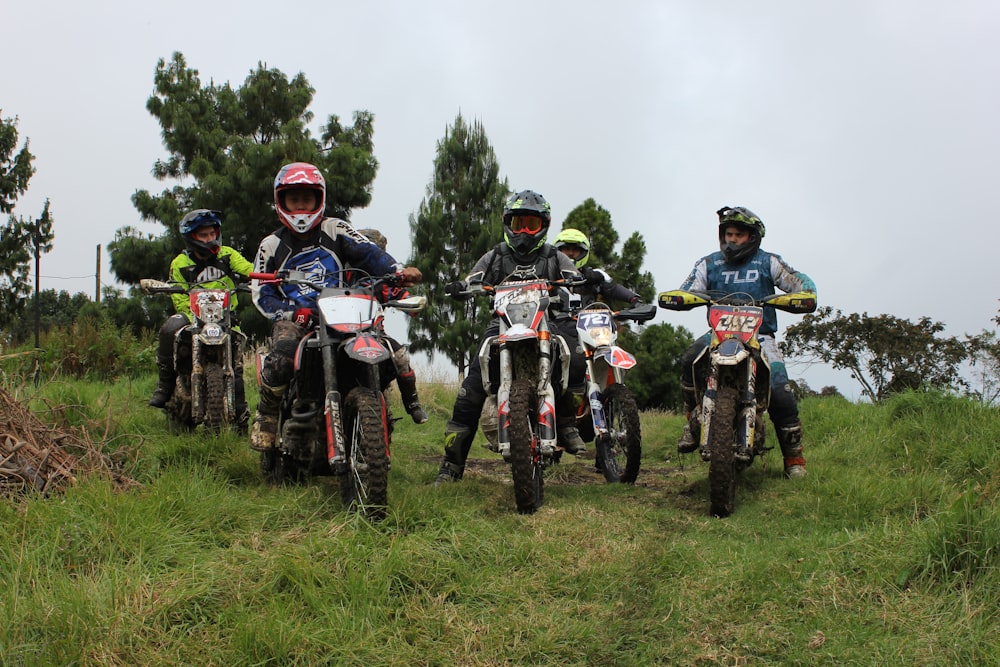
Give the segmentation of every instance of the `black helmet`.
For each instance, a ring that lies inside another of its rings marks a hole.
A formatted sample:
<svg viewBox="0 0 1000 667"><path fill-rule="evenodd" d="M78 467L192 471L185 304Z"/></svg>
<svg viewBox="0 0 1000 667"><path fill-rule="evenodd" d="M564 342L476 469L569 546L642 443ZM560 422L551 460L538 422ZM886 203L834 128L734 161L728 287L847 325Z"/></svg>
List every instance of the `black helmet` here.
<svg viewBox="0 0 1000 667"><path fill-rule="evenodd" d="M718 210L719 223L718 232L721 251L729 263L741 264L747 261L756 253L760 246L761 240L765 235L765 225L757 215L745 207L730 207L726 206ZM743 244L734 244L725 242L725 230L730 227L736 227L750 232L750 241Z"/></svg>
<svg viewBox="0 0 1000 667"><path fill-rule="evenodd" d="M522 261L527 259L545 243L551 220L551 206L542 195L530 190L525 190L512 195L506 200L503 212L504 236L506 243L514 252L516 258Z"/></svg>
<svg viewBox="0 0 1000 667"><path fill-rule="evenodd" d="M221 247L221 228L222 224L220 212L206 209L195 209L186 214L179 223L179 231L189 251L199 255L217 255ZM201 227L214 226L218 228L219 233L215 240L207 242L202 242L193 238L192 233Z"/></svg>

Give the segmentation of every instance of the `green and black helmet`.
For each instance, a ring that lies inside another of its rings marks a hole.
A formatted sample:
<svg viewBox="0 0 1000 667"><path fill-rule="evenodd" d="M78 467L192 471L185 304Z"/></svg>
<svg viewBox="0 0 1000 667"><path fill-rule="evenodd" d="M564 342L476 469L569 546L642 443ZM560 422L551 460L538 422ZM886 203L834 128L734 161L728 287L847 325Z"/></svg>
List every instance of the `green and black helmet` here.
<svg viewBox="0 0 1000 667"><path fill-rule="evenodd" d="M765 226L763 222L755 213L744 207L730 207L726 206L718 210L719 224L718 230L720 249L728 262L735 264L741 264L749 260L758 251L762 239L765 235ZM735 227L749 231L751 236L750 241L743 244L734 244L725 242L725 230L730 227Z"/></svg>

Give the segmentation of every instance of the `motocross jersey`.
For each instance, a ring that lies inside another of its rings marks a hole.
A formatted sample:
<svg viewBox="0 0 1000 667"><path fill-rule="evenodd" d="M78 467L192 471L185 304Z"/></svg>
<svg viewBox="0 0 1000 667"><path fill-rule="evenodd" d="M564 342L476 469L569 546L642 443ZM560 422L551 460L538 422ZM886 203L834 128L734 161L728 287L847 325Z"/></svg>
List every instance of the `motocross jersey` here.
<svg viewBox="0 0 1000 667"><path fill-rule="evenodd" d="M499 243L480 258L467 278L468 282L483 282L490 285L497 285L517 269L533 269L540 279L556 280L566 277L580 277L572 260L549 244L543 244L530 265L519 264L507 243Z"/></svg>
<svg viewBox="0 0 1000 667"><path fill-rule="evenodd" d="M342 280L342 271L350 267L361 269L375 276L379 276L401 271L404 267L391 256L353 228L348 222L337 218L326 218L304 238L300 238L284 227L268 236L261 242L254 264L254 272L270 273L291 270L302 272L324 286L337 286ZM264 284L254 281L252 285L253 303L264 316L272 320L291 320L298 308L315 308L318 292L307 285L285 284Z"/></svg>
<svg viewBox="0 0 1000 667"><path fill-rule="evenodd" d="M738 265L727 262L722 252L717 251L699 260L679 289L694 291L720 291L728 294L737 293L747 293L757 300L775 294L775 286L785 292L803 291L816 293L815 284L806 274L795 270L778 255L760 249L747 261ZM761 334L773 335L777 330L777 318L775 308L765 306L763 323L760 329Z"/></svg>
<svg viewBox="0 0 1000 667"><path fill-rule="evenodd" d="M231 290L235 288L234 274L247 276L253 268L252 264L233 248L228 246L222 246L217 254L206 260L193 256L186 250L175 257L170 266L168 281L184 285L200 284L198 286L210 289L224 289ZM171 299L177 313L185 315L190 322L192 315L188 294L172 294ZM234 292L231 298L231 308L235 311L238 301Z"/></svg>

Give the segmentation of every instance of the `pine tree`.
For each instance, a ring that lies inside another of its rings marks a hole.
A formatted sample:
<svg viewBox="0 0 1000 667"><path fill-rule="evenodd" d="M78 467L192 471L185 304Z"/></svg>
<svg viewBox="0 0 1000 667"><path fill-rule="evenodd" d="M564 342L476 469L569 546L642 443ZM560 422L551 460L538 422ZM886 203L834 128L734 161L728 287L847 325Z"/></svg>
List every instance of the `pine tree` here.
<svg viewBox="0 0 1000 667"><path fill-rule="evenodd" d="M413 255L408 262L422 271L424 278L421 291L428 295L429 307L418 317L409 321L408 334L412 351L425 351L432 359L435 353L440 353L457 366L461 379L478 348L476 344L487 327L492 315L484 301L457 302L445 296L445 286L450 282L464 278L479 258L502 239L502 210L504 197L508 194L507 181L499 179L499 167L482 125L476 120L470 127L459 113L453 126L446 129L444 138L438 142L434 166L434 177L416 214L410 216Z"/></svg>

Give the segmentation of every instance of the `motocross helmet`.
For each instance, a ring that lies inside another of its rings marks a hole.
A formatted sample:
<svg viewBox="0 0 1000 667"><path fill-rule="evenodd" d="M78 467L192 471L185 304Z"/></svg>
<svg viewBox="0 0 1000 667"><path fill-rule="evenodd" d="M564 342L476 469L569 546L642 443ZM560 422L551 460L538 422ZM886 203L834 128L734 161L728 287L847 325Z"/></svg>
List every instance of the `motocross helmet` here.
<svg viewBox="0 0 1000 667"><path fill-rule="evenodd" d="M513 250L515 257L520 261L528 261L533 253L540 249L545 242L551 221L551 206L542 195L530 190L525 190L512 195L506 200L503 212L504 238L509 247Z"/></svg>
<svg viewBox="0 0 1000 667"><path fill-rule="evenodd" d="M284 165L279 171L274 182L274 202L280 221L291 230L300 234L308 232L321 222L325 207L325 193L326 189L324 177L317 167L312 164L301 162ZM292 212L285 205L285 192L296 189L305 189L314 190L317 194L316 205L313 210L304 212L300 211Z"/></svg>
<svg viewBox="0 0 1000 667"><path fill-rule="evenodd" d="M221 248L221 212L207 209L195 209L186 214L179 222L179 230L187 249L194 254L204 256L218 254ZM207 242L199 241L193 237L193 233L200 228L214 226L219 230L216 238Z"/></svg>
<svg viewBox="0 0 1000 667"><path fill-rule="evenodd" d="M582 268L588 261L590 249L589 239L582 231L572 228L565 228L554 238L554 245L558 250L568 246L575 246L582 250L581 256L573 260L578 270Z"/></svg>
<svg viewBox="0 0 1000 667"><path fill-rule="evenodd" d="M765 225L757 215L745 207L727 207L718 210L719 224L718 232L719 236L720 248L727 262L735 264L741 264L749 260L758 251L762 239L765 235ZM750 240L742 244L727 243L725 239L725 230L730 227L736 227L750 232Z"/></svg>

